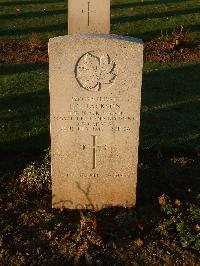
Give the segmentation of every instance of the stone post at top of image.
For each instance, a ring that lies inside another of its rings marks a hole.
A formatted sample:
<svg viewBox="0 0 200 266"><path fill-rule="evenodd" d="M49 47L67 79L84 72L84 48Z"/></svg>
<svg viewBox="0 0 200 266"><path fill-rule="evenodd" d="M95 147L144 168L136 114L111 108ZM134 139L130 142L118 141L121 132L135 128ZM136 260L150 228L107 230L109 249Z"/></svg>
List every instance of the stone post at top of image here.
<svg viewBox="0 0 200 266"><path fill-rule="evenodd" d="M110 32L110 0L68 0L68 34L109 34Z"/></svg>

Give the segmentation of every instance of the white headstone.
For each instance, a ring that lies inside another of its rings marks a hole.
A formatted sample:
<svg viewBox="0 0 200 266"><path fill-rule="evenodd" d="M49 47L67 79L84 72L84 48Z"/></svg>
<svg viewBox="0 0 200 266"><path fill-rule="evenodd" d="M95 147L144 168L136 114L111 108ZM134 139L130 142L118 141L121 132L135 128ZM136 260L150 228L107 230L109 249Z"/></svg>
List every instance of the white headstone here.
<svg viewBox="0 0 200 266"><path fill-rule="evenodd" d="M109 34L110 30L110 0L69 0L68 3L68 34Z"/></svg>
<svg viewBox="0 0 200 266"><path fill-rule="evenodd" d="M50 82L52 162L52 175L53 207L63 207L74 209L93 208L99 210L109 205L114 206L123 206L127 207L134 206L136 198L137 171L140 115L142 70L143 64L143 46L142 41L137 39L112 35L72 35L50 39L49 48Z"/></svg>

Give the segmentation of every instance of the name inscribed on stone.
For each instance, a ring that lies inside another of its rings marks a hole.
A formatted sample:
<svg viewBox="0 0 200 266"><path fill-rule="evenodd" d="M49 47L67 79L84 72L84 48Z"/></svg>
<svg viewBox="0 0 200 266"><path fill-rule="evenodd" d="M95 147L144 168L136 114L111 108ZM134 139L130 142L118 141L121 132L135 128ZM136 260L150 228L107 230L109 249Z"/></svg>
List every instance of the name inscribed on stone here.
<svg viewBox="0 0 200 266"><path fill-rule="evenodd" d="M72 35L51 39L49 45L50 84L51 128L52 182L53 206L57 208L64 207L72 209L89 207L99 210L105 205L120 206L134 206L136 198L136 189L139 135L140 116L141 88L143 57L143 46L140 40L132 38L124 38L111 35Z"/></svg>
<svg viewBox="0 0 200 266"><path fill-rule="evenodd" d="M129 113L124 111L121 105L132 100L129 98L123 97L123 102L121 98L109 97L100 97L72 97L68 113L62 116L55 116L52 118L60 122L59 132L66 131L76 132L79 131L102 132L109 127L112 132L115 133L123 131L130 131L131 129L130 124L133 124L134 116Z"/></svg>

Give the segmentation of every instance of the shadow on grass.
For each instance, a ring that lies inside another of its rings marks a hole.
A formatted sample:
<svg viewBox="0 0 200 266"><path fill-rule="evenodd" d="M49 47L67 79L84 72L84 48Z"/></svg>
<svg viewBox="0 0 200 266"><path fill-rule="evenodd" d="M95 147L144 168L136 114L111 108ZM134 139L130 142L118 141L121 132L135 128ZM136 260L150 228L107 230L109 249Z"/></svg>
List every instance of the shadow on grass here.
<svg viewBox="0 0 200 266"><path fill-rule="evenodd" d="M183 152L192 151L200 147L200 140L199 136L200 128L200 114L199 109L200 95L198 86L200 66L196 64L190 65L181 65L173 64L165 65L153 64L146 65L143 77L142 102L141 131L140 129L140 150L149 150L153 149L160 150L165 153L168 152ZM32 154L39 152L46 148L50 145L49 128L49 107L48 82L47 78L42 83L38 83L43 89L27 93L15 94L2 97L0 101L0 108L1 120L5 127L0 129L1 133L0 152L3 157L6 153L5 164L8 160L8 155L25 153ZM9 65L1 66L1 75L11 75L15 74L19 79L24 77L19 73L27 73L35 70L44 71L47 75L47 66L35 64L19 64L15 65ZM31 86L29 82L22 79L21 82L24 87ZM9 108L15 110L12 112L7 112Z"/></svg>
<svg viewBox="0 0 200 266"><path fill-rule="evenodd" d="M0 75L10 75L23 73L31 71L40 70L44 70L44 71L49 67L45 64L2 64L0 70Z"/></svg>
<svg viewBox="0 0 200 266"><path fill-rule="evenodd" d="M67 16L67 9L61 9L59 10L52 10L38 11L34 11L30 12L22 13L8 14L4 14L0 15L0 20L11 19L27 19L39 17L52 16L66 14Z"/></svg>
<svg viewBox="0 0 200 266"><path fill-rule="evenodd" d="M146 41L159 38L161 37L161 30L162 30L164 35L166 32L170 36L172 33L173 29L172 27L170 28L166 27L168 28L163 27L158 30L154 31L150 31L142 33L138 33L137 36L137 37L142 39ZM199 32L200 25L187 25L186 27L189 33L189 34L197 32ZM133 32L129 32L128 35L130 36L134 36L135 38L135 33ZM134 28L133 29L134 31Z"/></svg>
<svg viewBox="0 0 200 266"><path fill-rule="evenodd" d="M158 197L164 194L169 195L172 200L178 199L185 201L193 200L195 193L198 193L200 182L199 178L200 164L198 153L200 149L200 113L199 109L200 103L200 93L198 88L199 78L200 64L181 65L173 64L166 65L156 64L148 64L146 67L143 77L142 102L139 161L140 165L138 173L137 196L137 210L142 210L147 221L151 219L155 220L159 208ZM173 158L178 158L178 163L174 163ZM190 187L192 193L187 192Z"/></svg>
<svg viewBox="0 0 200 266"><path fill-rule="evenodd" d="M146 65L143 77L141 129L140 145L141 149L147 149L153 147L162 148L166 150L180 150L195 149L200 146L199 138L200 126L200 112L197 111L199 108L200 95L198 86L200 66L199 64L192 64L188 65L174 64L164 65L151 63ZM48 75L38 86L42 86L42 90L15 95L17 94L2 97L0 106L1 120L7 124L9 134L4 136L5 140L1 144L1 150L26 151L30 149L46 148L49 143L48 131L49 115L48 77ZM1 75L15 74L16 76L30 71L38 70L47 74L47 66L40 64L20 64L14 65L10 64L1 66ZM14 139L11 134L15 134L14 130L31 132L34 127L36 132L30 136L23 137L19 136L13 142L8 139ZM27 80L21 80L24 87L31 87L30 80L27 75ZM12 112L7 112L8 109L15 110ZM36 131L38 126L41 131ZM11 130L13 125L13 131Z"/></svg>
<svg viewBox="0 0 200 266"><path fill-rule="evenodd" d="M178 66L172 65L158 70L159 64L155 64L155 70L148 72L148 69L144 74L143 79L142 102L141 138L140 142L141 144L141 148L148 148L153 147L164 148L165 150L172 149L175 151L179 150L195 149L200 147L200 112L197 112L200 101L200 95L198 87L199 78L200 64Z"/></svg>
<svg viewBox="0 0 200 266"><path fill-rule="evenodd" d="M18 121L23 124L26 123L27 119L34 117L46 116L47 114L48 109L49 99L47 92L40 91L40 92L27 93L23 94L7 96L4 96L2 100L0 98L0 113L2 113L6 114L6 117L2 118L1 121L6 122L9 118L9 122L16 122ZM10 111L7 110L11 107Z"/></svg>
<svg viewBox="0 0 200 266"><path fill-rule="evenodd" d="M113 9L120 9L131 8L141 6L155 5L166 4L166 0L156 0L154 1L148 1L129 3L122 3L114 4L110 7ZM178 0L168 0L167 3L167 4L170 3L177 3L177 4L181 2Z"/></svg>
<svg viewBox="0 0 200 266"><path fill-rule="evenodd" d="M51 32L62 32L66 31L66 35L67 33L67 20L66 23L59 24L55 25L50 25L44 26L32 27L24 29L9 29L0 31L0 35L3 37L4 36L9 36L16 35L22 37L22 36L34 33L38 33Z"/></svg>
<svg viewBox="0 0 200 266"><path fill-rule="evenodd" d="M120 24L124 23L137 21L147 19L153 19L160 18L177 16L191 14L196 13L200 13L199 7L198 9L197 7L195 8L185 9L173 11L162 12L158 13L159 12L153 13L142 14L138 14L131 16L127 16L112 18L111 21L112 24L116 24L120 23Z"/></svg>
<svg viewBox="0 0 200 266"><path fill-rule="evenodd" d="M63 0L39 0L31 1L33 0L28 0L26 1L17 1L7 2L9 1L4 2L0 2L0 6L14 6L25 5L29 5L34 4L32 5L39 4L49 4L54 3L52 4L61 3L65 3L65 1Z"/></svg>
<svg viewBox="0 0 200 266"><path fill-rule="evenodd" d="M182 65L173 64L165 65L153 64L146 65L143 77L142 102L141 137L141 148L157 147L172 148L173 146L176 150L191 148L196 148L200 145L199 141L200 123L200 112L197 112L200 99L200 95L198 87L200 66L199 64ZM2 97L0 111L4 115L0 120L8 123L15 122L23 125L26 121L36 118L36 123L39 127L38 117L49 117L49 109L48 80L46 79L42 84L43 88L46 87L46 91L37 91L23 94L6 96ZM36 70L47 71L47 66L40 64L20 64L14 65L5 65L1 67L1 75L15 74L16 75L22 73ZM29 144L33 142L28 138L24 140L24 148ZM14 108L15 112L7 113L5 112L10 106ZM24 88L28 81L24 81ZM15 147L12 142L10 146ZM4 148L8 147L8 142ZM15 143L18 144L18 139Z"/></svg>
<svg viewBox="0 0 200 266"><path fill-rule="evenodd" d="M11 75L11 82L6 82L5 85L9 87L7 88L10 93L0 98L0 107L1 121L2 125L1 129L0 152L29 152L33 151L38 152L48 147L50 142L49 139L49 97L48 88L47 65L41 64L1 64L1 75L2 77ZM14 90L19 87L22 88L22 92L18 93ZM23 92L23 87L26 88L26 92ZM30 82L30 78L32 78L33 82Z"/></svg>
<svg viewBox="0 0 200 266"><path fill-rule="evenodd" d="M19 138L15 140L4 142L2 146L0 142L0 152L4 154L17 154L15 155L22 154L40 154L43 150L47 149L50 145L50 134L48 129L45 130L47 131L38 134L34 136L29 136L21 138L22 139Z"/></svg>

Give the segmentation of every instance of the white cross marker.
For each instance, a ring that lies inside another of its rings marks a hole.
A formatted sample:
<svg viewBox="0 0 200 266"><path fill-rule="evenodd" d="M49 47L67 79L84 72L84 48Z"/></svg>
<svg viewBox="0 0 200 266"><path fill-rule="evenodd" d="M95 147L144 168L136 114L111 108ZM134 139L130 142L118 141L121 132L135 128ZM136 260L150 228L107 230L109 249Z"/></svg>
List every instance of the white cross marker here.
<svg viewBox="0 0 200 266"><path fill-rule="evenodd" d="M68 0L68 34L109 34L110 32L110 0Z"/></svg>

